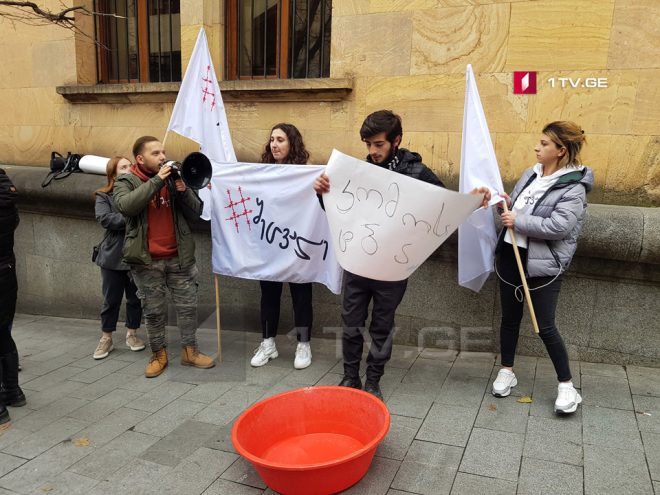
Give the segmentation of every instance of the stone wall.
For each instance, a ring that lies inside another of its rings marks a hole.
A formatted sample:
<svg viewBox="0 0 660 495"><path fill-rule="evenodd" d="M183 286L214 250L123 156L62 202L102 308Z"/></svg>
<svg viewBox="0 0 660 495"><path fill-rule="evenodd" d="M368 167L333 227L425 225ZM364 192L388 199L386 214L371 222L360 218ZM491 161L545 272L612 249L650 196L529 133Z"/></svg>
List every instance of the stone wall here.
<svg viewBox="0 0 660 495"><path fill-rule="evenodd" d="M614 206L591 204L577 254L563 285L557 321L572 358L587 361L660 366L660 209ZM93 219L94 202L91 192L105 183L102 176L77 174L43 189L40 185L44 170L30 167L9 167L8 172L20 192L21 223L17 231L16 246L19 286L19 312L97 319L101 302L99 269L90 260L92 248L102 238L103 232ZM407 293L397 313L395 342L444 349L499 351L499 296L495 277L491 276L480 293L476 294L457 285L457 242L455 234L410 277ZM222 328L259 332L259 287L258 282L220 276L220 300ZM196 227L197 258L200 271L200 322L209 318L215 309L215 294L211 265L211 245L208 225L201 221ZM319 285L314 285L314 337L336 338L340 331L341 299ZM521 331L520 354L543 355L545 351L541 340L534 335L526 316ZM281 334L293 327L290 299L286 290L282 305Z"/></svg>
<svg viewBox="0 0 660 495"><path fill-rule="evenodd" d="M469 0L334 0L332 16L331 78L352 80L352 92L339 101L292 101L267 92L260 101L237 98L225 105L238 159L244 161L257 161L272 125L282 121L294 122L302 131L314 163L325 163L333 147L358 157L366 153L357 132L366 113L387 107L401 114L404 120L403 145L420 152L428 164L452 187L458 183L466 63L472 63L504 180L509 188L522 170L534 161L533 147L544 124L555 119L573 119L584 127L588 140L583 159L595 169L596 186L592 195L593 202L647 206L660 203L660 51L660 3L655 0L492 0L486 3ZM56 92L56 87L95 83L95 48L84 36L53 26L31 26L0 21L0 60L4 61L0 77L0 163L46 166L52 149L105 156L128 154L136 137L146 134L163 136L172 111L174 92L161 101L131 99L138 103L71 103ZM181 0L181 44L185 67L201 25L206 29L213 61L221 79L224 66L224 0ZM512 95L512 71L538 71L538 95ZM552 78L607 77L608 88L560 88L547 82ZM188 141L170 134L166 143L170 156L180 158L196 147ZM61 8L60 2L48 0L39 3L54 10ZM91 20L82 18L80 27L91 33Z"/></svg>

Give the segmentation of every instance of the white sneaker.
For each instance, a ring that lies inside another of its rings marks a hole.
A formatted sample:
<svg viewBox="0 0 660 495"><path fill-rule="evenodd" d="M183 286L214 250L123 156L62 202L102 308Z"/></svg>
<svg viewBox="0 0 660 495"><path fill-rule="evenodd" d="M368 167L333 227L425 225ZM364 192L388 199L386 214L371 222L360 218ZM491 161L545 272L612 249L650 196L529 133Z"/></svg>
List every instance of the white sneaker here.
<svg viewBox="0 0 660 495"><path fill-rule="evenodd" d="M252 359L250 364L254 367L260 367L268 363L269 360L274 359L278 357L278 353L273 338L269 339L265 339L255 351Z"/></svg>
<svg viewBox="0 0 660 495"><path fill-rule="evenodd" d="M499 397L505 397L511 394L511 389L517 385L517 380L515 375L512 371L503 368L499 370L497 377L493 383L492 388L492 395Z"/></svg>
<svg viewBox="0 0 660 495"><path fill-rule="evenodd" d="M558 395L555 404L554 409L556 413L562 413L566 414L575 412L578 406L582 401L581 395L577 392L572 383L558 383Z"/></svg>
<svg viewBox="0 0 660 495"><path fill-rule="evenodd" d="M311 360L312 356L310 342L299 342L295 353L294 368L297 369L303 369L311 365Z"/></svg>

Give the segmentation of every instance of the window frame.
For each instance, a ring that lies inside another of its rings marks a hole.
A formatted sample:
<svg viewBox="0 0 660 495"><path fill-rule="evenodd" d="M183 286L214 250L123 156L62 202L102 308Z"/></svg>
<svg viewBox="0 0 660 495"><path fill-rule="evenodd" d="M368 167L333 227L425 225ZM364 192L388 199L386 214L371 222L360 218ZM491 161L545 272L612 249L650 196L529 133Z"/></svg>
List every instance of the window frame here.
<svg viewBox="0 0 660 495"><path fill-rule="evenodd" d="M94 24L94 39L97 40L96 47L97 65L96 69L97 77L97 83L102 84L158 83L165 82L176 82L181 80L183 74L170 68L170 80L162 80L162 73L157 74L159 80L151 81L152 69L150 63L154 52L150 52L151 46L151 19L154 14L150 14L149 9L150 5L160 0L126 0L135 4L135 34L137 62L137 77L131 77L130 58L125 62L128 66L126 72L129 78L115 78L111 77L110 65L108 61L110 51L106 48L111 46L109 42L111 38L109 17L100 16ZM94 9L99 12L112 12L113 2L115 12L117 7L117 0L94 0ZM161 51L160 44L160 17L156 32L159 42L157 55L161 58L163 53L170 53L170 65L174 65L175 60L180 66L180 60L174 57L174 51L166 52ZM170 50L172 50L172 15L178 14L180 23L180 3L178 12L169 12L170 18ZM118 44L124 42L116 35ZM179 24L179 42L181 26ZM127 30L130 24L127 19ZM126 48L128 48L128 41L126 40ZM119 64L119 57L115 62ZM127 36L132 35L128 31ZM126 49L126 53L132 55ZM158 66L160 72L160 62Z"/></svg>
<svg viewBox="0 0 660 495"><path fill-rule="evenodd" d="M279 28L277 34L276 67L275 75L239 75L240 69L240 58L238 47L240 34L239 23L239 0L226 0L226 17L227 21L226 38L227 53L226 62L226 79L235 80L289 79L289 41L290 19L290 0L278 0L277 7L277 24ZM288 13L283 16L283 12Z"/></svg>
<svg viewBox="0 0 660 495"><path fill-rule="evenodd" d="M138 78L116 79L110 78L107 58L108 58L107 40L109 39L108 28L108 22L105 17L101 17L95 25L97 44L97 55L99 62L97 67L99 84L108 84L135 83L139 82L144 83L149 82L149 31L147 9L147 0L134 0L136 4L137 55L138 57ZM111 10L106 8L112 0L97 0L99 4L98 9L99 12L108 12Z"/></svg>

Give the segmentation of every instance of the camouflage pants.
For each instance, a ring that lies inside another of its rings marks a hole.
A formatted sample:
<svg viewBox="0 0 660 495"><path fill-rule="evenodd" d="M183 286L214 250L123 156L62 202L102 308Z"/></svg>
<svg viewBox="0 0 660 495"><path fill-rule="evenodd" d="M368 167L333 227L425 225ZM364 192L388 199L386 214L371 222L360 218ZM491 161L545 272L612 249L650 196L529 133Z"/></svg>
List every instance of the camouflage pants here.
<svg viewBox="0 0 660 495"><path fill-rule="evenodd" d="M168 317L168 303L167 292L169 291L176 310L177 324L181 333L181 346L196 346L197 310L198 288L197 282L198 270L195 264L185 268L181 268L177 258L163 260L154 260L150 266L133 266L131 270L142 302L150 348L154 352L166 347L166 325Z"/></svg>

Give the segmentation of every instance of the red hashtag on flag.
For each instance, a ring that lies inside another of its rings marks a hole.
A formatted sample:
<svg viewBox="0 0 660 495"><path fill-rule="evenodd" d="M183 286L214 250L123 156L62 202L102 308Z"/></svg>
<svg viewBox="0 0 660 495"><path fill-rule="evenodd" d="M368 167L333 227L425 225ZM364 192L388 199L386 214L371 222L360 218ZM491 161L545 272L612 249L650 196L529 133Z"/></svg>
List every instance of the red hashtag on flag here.
<svg viewBox="0 0 660 495"><path fill-rule="evenodd" d="M239 233L239 225L238 220L244 216L249 230L251 231L251 225L248 216L253 211L246 208L246 201L248 201L252 198L248 197L243 197L242 190L239 185L238 190L240 197L239 201L234 202L231 197L231 193L230 189L227 189L227 192L229 200L229 204L225 205L224 208L230 208L232 213L230 217L226 218L227 221L233 221L237 233ZM235 207L239 207L241 206L243 207L243 211L239 213L236 211Z"/></svg>

